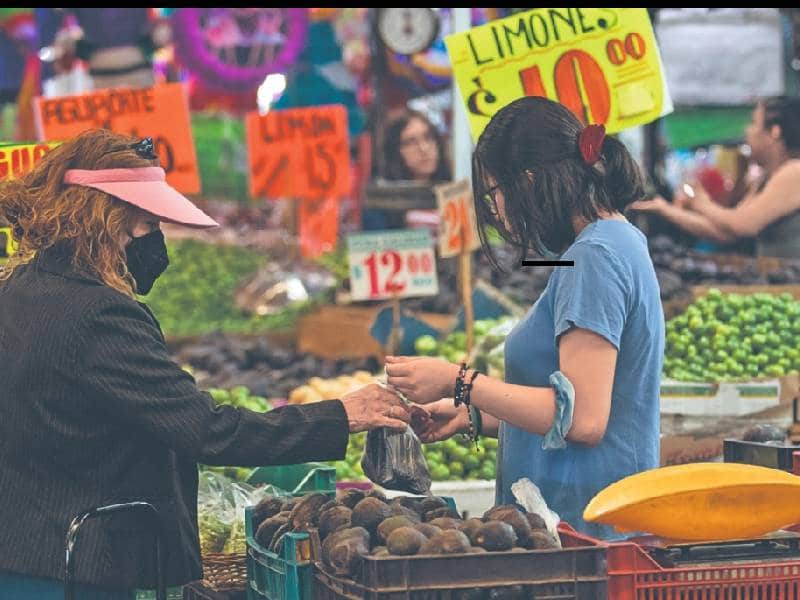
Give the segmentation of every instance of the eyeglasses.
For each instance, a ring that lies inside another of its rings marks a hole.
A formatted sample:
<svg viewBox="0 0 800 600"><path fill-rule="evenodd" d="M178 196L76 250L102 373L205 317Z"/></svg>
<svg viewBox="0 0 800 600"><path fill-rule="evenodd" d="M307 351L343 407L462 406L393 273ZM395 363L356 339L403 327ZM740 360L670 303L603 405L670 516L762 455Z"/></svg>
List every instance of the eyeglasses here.
<svg viewBox="0 0 800 600"><path fill-rule="evenodd" d="M407 148L412 146L416 146L418 147L426 145L432 145L436 143L436 138L432 132L429 132L421 136L405 138L400 140L400 146L403 148Z"/></svg>

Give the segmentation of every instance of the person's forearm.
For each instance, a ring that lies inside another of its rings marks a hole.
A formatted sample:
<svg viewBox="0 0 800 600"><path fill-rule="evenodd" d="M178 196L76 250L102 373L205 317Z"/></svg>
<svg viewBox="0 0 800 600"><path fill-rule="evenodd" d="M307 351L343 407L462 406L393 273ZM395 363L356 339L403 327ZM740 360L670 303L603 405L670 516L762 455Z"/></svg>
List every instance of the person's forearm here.
<svg viewBox="0 0 800 600"><path fill-rule="evenodd" d="M496 436L499 421L503 421L527 431L544 436L552 427L555 416L555 391L549 387L532 387L510 384L483 375L475 380L471 394L471 403L489 418L484 419L484 432L487 433L493 429Z"/></svg>
<svg viewBox="0 0 800 600"><path fill-rule="evenodd" d="M736 209L726 208L720 206L710 201L698 202L691 207L698 213L710 222L714 223L719 231L724 235L731 237L741 237L749 234L746 229L740 221L739 217L736 213Z"/></svg>
<svg viewBox="0 0 800 600"><path fill-rule="evenodd" d="M492 415L484 411L481 411L481 417L482 427L481 436L486 437L497 438L499 434L499 429L500 421Z"/></svg>
<svg viewBox="0 0 800 600"><path fill-rule="evenodd" d="M728 230L718 226L708 216L678 207L671 204L667 204L660 210L658 214L676 225L685 231L698 237L711 239L720 243L728 243L734 240L734 236Z"/></svg>

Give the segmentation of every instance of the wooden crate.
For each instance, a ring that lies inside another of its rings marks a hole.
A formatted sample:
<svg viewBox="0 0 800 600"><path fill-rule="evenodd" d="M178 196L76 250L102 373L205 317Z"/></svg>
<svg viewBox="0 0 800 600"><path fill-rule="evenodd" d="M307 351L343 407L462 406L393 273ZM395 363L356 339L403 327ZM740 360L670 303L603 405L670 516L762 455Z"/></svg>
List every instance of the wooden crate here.
<svg viewBox="0 0 800 600"><path fill-rule="evenodd" d="M313 354L329 360L364 358L373 356L382 361L385 354L383 347L370 335L370 329L378 313L384 307L380 306L363 307L357 306L340 306L328 305L300 318L297 327L297 351ZM439 331L444 333L450 329L453 323L453 316L423 313L415 315Z"/></svg>

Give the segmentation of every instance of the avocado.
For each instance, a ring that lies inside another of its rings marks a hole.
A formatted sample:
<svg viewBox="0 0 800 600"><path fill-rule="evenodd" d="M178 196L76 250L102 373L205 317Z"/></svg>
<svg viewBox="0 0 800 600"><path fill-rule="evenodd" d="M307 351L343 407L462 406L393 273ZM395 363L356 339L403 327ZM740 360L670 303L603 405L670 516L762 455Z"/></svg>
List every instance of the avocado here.
<svg viewBox="0 0 800 600"><path fill-rule="evenodd" d="M420 523L422 520L419 514L415 511L407 507L397 504L393 503L389 505L393 515L396 516L401 516L406 518L416 523Z"/></svg>
<svg viewBox="0 0 800 600"><path fill-rule="evenodd" d="M546 523L543 518L539 515L535 513L527 513L526 515L530 525L531 530L543 529L547 529Z"/></svg>
<svg viewBox="0 0 800 600"><path fill-rule="evenodd" d="M295 531L306 531L310 528L316 526L320 507L328 502L329 498L326 494L320 493L314 493L305 496L296 504L291 513L291 519L292 525Z"/></svg>
<svg viewBox="0 0 800 600"><path fill-rule="evenodd" d="M257 530L257 529L263 521L276 515L281 512L281 508L283 504L283 500L274 496L267 496L260 501L255 507L252 512L253 527Z"/></svg>
<svg viewBox="0 0 800 600"><path fill-rule="evenodd" d="M468 538L473 545L475 544L475 537L478 531L484 524L483 520L476 518L472 518L464 522L463 522L460 529Z"/></svg>
<svg viewBox="0 0 800 600"><path fill-rule="evenodd" d="M374 487L367 495L366 497L374 498L379 500L384 503L387 503L388 501L384 493Z"/></svg>
<svg viewBox="0 0 800 600"><path fill-rule="evenodd" d="M426 497L421 501L420 506L420 510L423 515L431 511L435 510L439 508L444 508L448 507L448 503L443 499L439 497Z"/></svg>
<svg viewBox="0 0 800 600"><path fill-rule="evenodd" d="M422 545L420 550L420 554L458 554L470 552L470 544L468 538L461 532L454 529L447 529L435 535Z"/></svg>
<svg viewBox="0 0 800 600"><path fill-rule="evenodd" d="M530 536L531 530L531 526L526 515L513 505L505 505L493 508L485 513L484 518L487 521L500 521L508 524L513 528L520 546L527 548L531 548Z"/></svg>
<svg viewBox="0 0 800 600"><path fill-rule="evenodd" d="M395 528L388 537L387 544L387 548L390 554L396 556L409 556L416 555L419 551L423 544L429 541L424 535L411 526Z"/></svg>
<svg viewBox="0 0 800 600"><path fill-rule="evenodd" d="M280 514L263 521L256 531L255 539L263 548L268 549L270 545L275 532L289 522L288 517L282 517Z"/></svg>
<svg viewBox="0 0 800 600"><path fill-rule="evenodd" d="M340 506L334 506L321 513L318 520L319 535L322 542L329 535L341 529L351 528L352 510L342 505Z"/></svg>
<svg viewBox="0 0 800 600"><path fill-rule="evenodd" d="M442 507L425 513L424 517L424 521L429 522L434 520L438 518L444 518L461 519L461 515L456 511L449 507Z"/></svg>
<svg viewBox="0 0 800 600"><path fill-rule="evenodd" d="M383 545L387 545L387 542L390 535L395 529L402 527L412 527L416 524L406 517L400 516L393 516L381 522L377 529L377 541Z"/></svg>
<svg viewBox="0 0 800 600"><path fill-rule="evenodd" d="M271 552L277 553L279 543L282 539L285 534L292 531L293 528L291 520L289 520L275 532L271 541L269 548Z"/></svg>
<svg viewBox="0 0 800 600"><path fill-rule="evenodd" d="M532 549L542 550L547 549L559 549L561 546L559 542L552 535L548 530L542 529L532 530L530 538Z"/></svg>
<svg viewBox="0 0 800 600"><path fill-rule="evenodd" d="M369 554L369 544L370 536L368 531L360 527L355 527L338 531L328 536L322 546L322 560L337 575L354 575L358 563L358 557Z"/></svg>
<svg viewBox="0 0 800 600"><path fill-rule="evenodd" d="M360 501L353 510L352 519L352 524L356 527L362 527L371 533L373 539L377 539L377 528L379 524L393 515L389 506L378 499L373 497L367 497Z"/></svg>
<svg viewBox="0 0 800 600"><path fill-rule="evenodd" d="M348 489L342 493L339 499L341 503L349 508L354 509L357 504L366 497L366 493L361 490L357 489Z"/></svg>
<svg viewBox="0 0 800 600"><path fill-rule="evenodd" d="M489 521L482 526L477 532L475 538L476 544L491 552L502 551L507 551L514 547L517 542L517 537L512 526L504 522L498 521Z"/></svg>
<svg viewBox="0 0 800 600"><path fill-rule="evenodd" d="M403 496L394 499L390 502L390 506L399 505L411 510L415 512L418 516L422 517L421 504L421 500L413 497Z"/></svg>
<svg viewBox="0 0 800 600"><path fill-rule="evenodd" d="M325 511L331 508L338 506L345 506L338 500L331 500L321 506L319 510L320 517Z"/></svg>
<svg viewBox="0 0 800 600"><path fill-rule="evenodd" d="M429 523L419 523L414 525L415 528L428 538L430 538L443 530Z"/></svg>
<svg viewBox="0 0 800 600"><path fill-rule="evenodd" d="M456 530L460 530L463 522L457 519L452 518L442 517L443 518L438 518L431 521L429 523L444 530L452 529Z"/></svg>

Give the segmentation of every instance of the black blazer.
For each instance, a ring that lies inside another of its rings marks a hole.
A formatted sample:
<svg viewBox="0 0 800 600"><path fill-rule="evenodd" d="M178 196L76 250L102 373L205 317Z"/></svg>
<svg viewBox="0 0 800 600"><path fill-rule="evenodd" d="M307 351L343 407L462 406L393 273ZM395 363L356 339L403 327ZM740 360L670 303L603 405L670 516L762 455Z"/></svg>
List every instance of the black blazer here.
<svg viewBox="0 0 800 600"><path fill-rule="evenodd" d="M145 306L90 277L77 273L62 253L50 250L0 284L0 571L60 579L64 570L64 535L73 516L86 509L116 502L143 500L153 503L162 515L167 535L168 585L179 585L202 577L197 525L197 464L253 466L300 463L315 460L344 459L348 438L348 420L341 401L330 401L308 406L290 406L262 414L216 405L208 394L198 390L192 377L171 360L157 321ZM155 588L151 540L135 517L114 516L86 524L77 545L76 581L116 588Z"/></svg>

